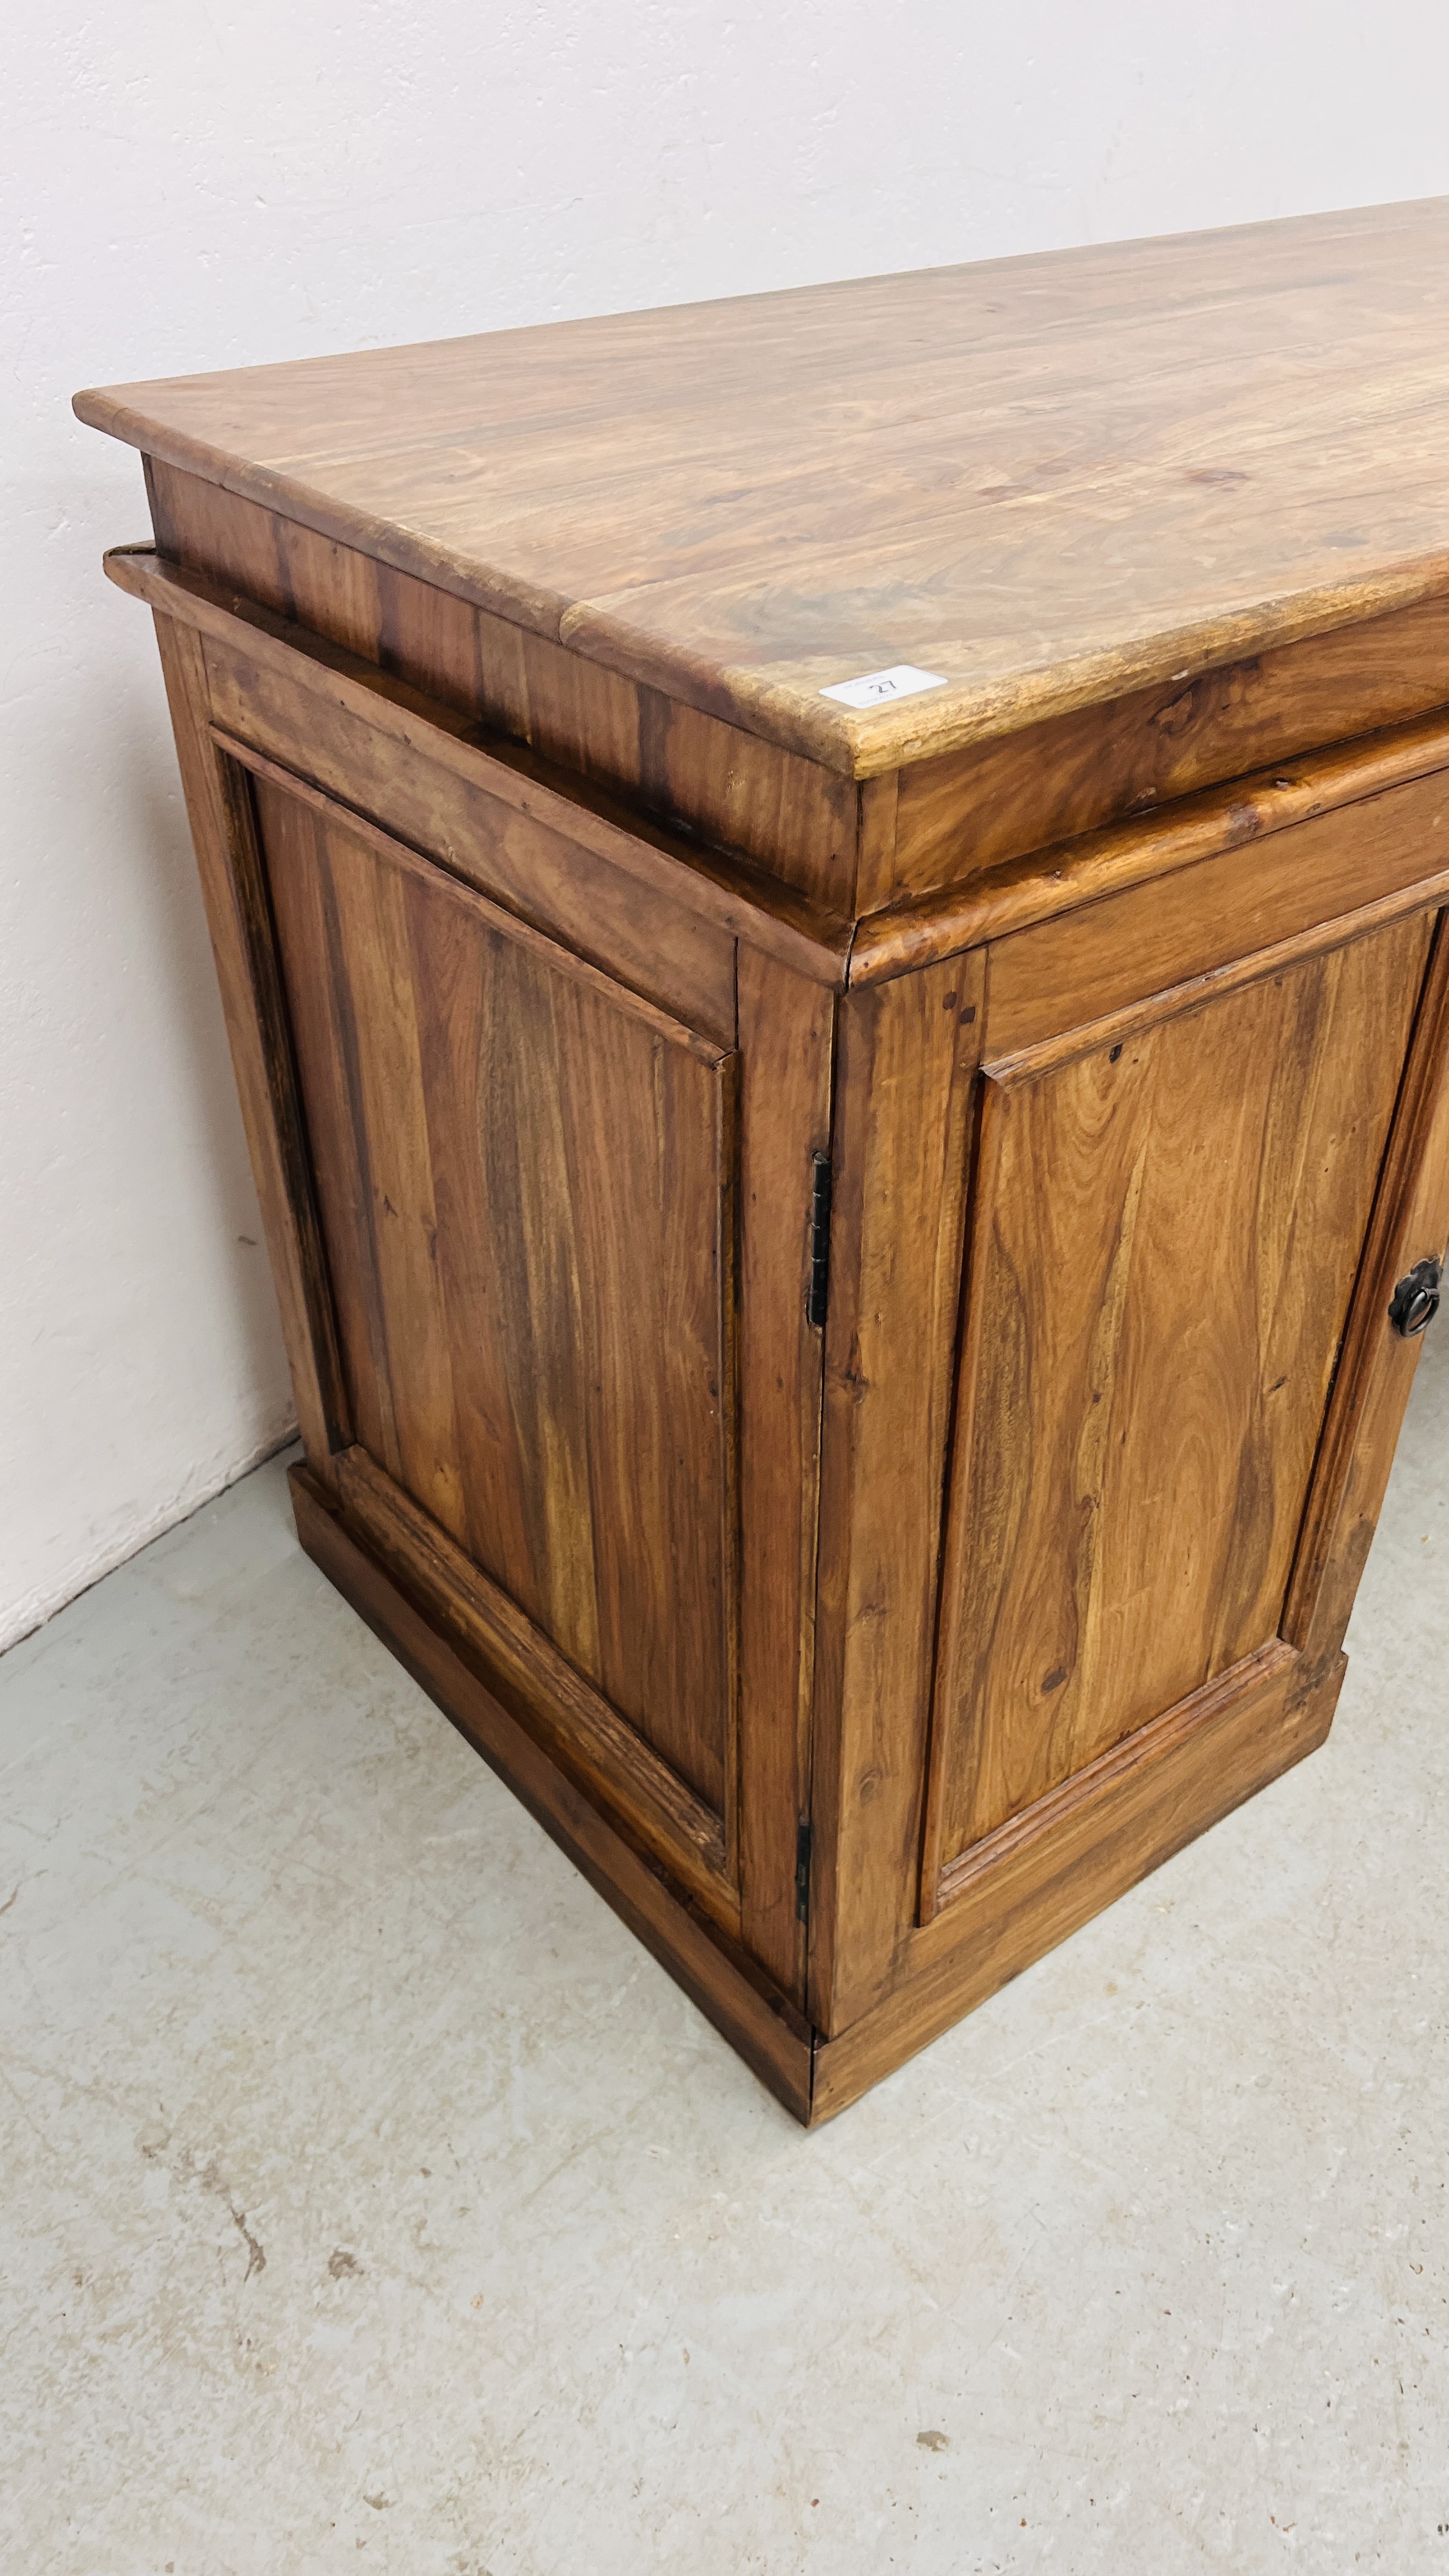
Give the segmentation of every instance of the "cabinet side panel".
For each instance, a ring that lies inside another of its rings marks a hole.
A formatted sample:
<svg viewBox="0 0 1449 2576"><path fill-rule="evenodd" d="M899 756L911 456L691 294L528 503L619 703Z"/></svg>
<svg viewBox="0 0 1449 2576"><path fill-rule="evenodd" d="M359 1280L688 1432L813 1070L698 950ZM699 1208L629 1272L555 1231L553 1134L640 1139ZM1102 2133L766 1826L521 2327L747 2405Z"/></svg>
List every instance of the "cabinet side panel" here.
<svg viewBox="0 0 1449 2576"><path fill-rule="evenodd" d="M489 1762L610 1905L800 2121L809 2120L812 2035L790 2004L676 1882L610 1821L430 1619L423 1617L406 1589L357 1540L307 1475L294 1469L291 1482L301 1544L415 1678Z"/></svg>
<svg viewBox="0 0 1449 2576"><path fill-rule="evenodd" d="M1429 936L1423 914L1037 1077L986 1085L944 1599L937 1746L941 1866L1276 1635L1312 1465L1395 1101Z"/></svg>
<svg viewBox="0 0 1449 2576"><path fill-rule="evenodd" d="M389 1473L713 1809L723 1813L732 1748L735 1509L733 1490L733 1058L503 915L427 864L260 780L257 795L359 1438Z"/></svg>
<svg viewBox="0 0 1449 2576"><path fill-rule="evenodd" d="M984 961L979 952L846 998L840 1009L835 1112L835 1198L827 1336L814 1741L816 1826L810 1973L812 2016L823 2030L839 2029L886 1989L915 1914L944 1476L958 1310L972 1091L980 1037Z"/></svg>

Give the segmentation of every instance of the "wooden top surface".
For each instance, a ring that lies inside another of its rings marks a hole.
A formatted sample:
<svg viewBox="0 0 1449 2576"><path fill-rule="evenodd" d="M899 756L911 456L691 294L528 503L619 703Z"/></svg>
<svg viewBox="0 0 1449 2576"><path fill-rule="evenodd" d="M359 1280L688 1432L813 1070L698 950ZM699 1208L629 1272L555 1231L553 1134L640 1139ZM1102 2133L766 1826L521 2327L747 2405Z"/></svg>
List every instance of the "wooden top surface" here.
<svg viewBox="0 0 1449 2576"><path fill-rule="evenodd" d="M80 419L565 642L573 649L848 772L866 774L1449 589L1449 198L81 393ZM822 688L902 663L940 674L946 684L861 713L819 695Z"/></svg>

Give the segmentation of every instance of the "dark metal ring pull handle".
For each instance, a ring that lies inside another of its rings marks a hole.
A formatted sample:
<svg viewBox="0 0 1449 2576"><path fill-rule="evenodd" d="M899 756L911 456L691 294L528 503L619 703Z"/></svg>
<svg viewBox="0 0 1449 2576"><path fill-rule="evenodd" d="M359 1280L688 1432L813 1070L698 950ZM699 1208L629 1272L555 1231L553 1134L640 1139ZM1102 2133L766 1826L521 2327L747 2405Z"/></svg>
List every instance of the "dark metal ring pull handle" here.
<svg viewBox="0 0 1449 2576"><path fill-rule="evenodd" d="M1442 1281L1442 1265L1437 1259L1429 1258L1419 1262L1396 1286L1388 1312L1391 1325L1401 1337L1410 1338L1422 1333L1438 1311Z"/></svg>

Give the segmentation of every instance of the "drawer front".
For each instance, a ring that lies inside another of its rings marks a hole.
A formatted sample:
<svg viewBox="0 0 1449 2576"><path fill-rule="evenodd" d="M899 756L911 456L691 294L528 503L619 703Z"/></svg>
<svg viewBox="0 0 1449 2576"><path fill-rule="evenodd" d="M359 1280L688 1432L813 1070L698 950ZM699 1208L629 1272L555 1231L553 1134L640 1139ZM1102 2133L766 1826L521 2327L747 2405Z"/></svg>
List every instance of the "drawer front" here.
<svg viewBox="0 0 1449 2576"><path fill-rule="evenodd" d="M1352 917L1376 906L1423 903L1449 875L1449 773L1441 771L1256 840L990 944L985 1052L989 1061L1009 1058L1120 1014L1133 1018L1141 1006L1198 978L1226 974L1281 943L1306 940L1327 947L1340 942Z"/></svg>

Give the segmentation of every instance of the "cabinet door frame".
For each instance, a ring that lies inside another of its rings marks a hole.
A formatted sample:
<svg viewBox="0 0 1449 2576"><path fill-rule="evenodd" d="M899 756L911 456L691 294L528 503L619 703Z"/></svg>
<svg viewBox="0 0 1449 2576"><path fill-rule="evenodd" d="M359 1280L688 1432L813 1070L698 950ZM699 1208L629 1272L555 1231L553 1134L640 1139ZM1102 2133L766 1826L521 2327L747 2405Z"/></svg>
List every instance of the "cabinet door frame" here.
<svg viewBox="0 0 1449 2576"><path fill-rule="evenodd" d="M1418 1351L1386 1326L1392 1281L1449 1234L1449 932L1443 866L1430 863L1414 882L1114 1010L1109 1021L1081 1023L1064 992L1055 1032L1039 1040L1043 1060L1061 1060L1418 913L1437 915L1308 1492L1280 1634L985 1840L939 1904L927 1789L938 1754L931 1716L941 1635L943 1546L956 1375L967 1322L967 1281L958 1275L958 1303L922 1287L932 1268L892 1260L888 1219L870 1195L910 1146L911 1127L932 1131L937 1098L958 1087L942 1196L928 1229L934 1243L964 1246L972 1201L981 1075L1014 1071L1020 1057L991 1055L991 945L848 994L842 1013L836 1124L838 1236L827 1361L817 1714L816 1883L824 1914L811 1954L811 2014L821 2031L867 2059L908 1991L924 2038L991 1991L1197 1832L1323 1739L1342 1670L1341 1637L1381 1499ZM937 1515L926 1545L934 1589L924 1627L897 1514L870 1491L905 1471L921 1510L932 1495ZM869 1007L892 993L895 1023L912 1031L913 1064L880 1080ZM941 1004L974 989L984 996L985 1043L968 1056ZM919 1369L891 1384L870 1362L902 1332L920 1353Z"/></svg>
<svg viewBox="0 0 1449 2576"><path fill-rule="evenodd" d="M818 1482L821 1334L808 1323L811 1159L828 1148L835 993L782 956L771 926L758 947L740 935L749 918L721 921L716 899L692 908L690 872L680 867L674 913L687 924L687 975L697 987L712 942L730 952L730 1029L715 1004L699 1047L728 1071L730 1242L734 1270L727 1318L736 1348L730 1515L733 1542L732 1709L724 1830L717 1852L675 1797L631 1801L610 1792L607 1703L597 1702L591 1758L577 1759L560 1729L534 1725L550 1757L726 1935L736 1938L785 1996L803 2002L806 1928L798 1898L799 1835L809 1809L809 1707ZM394 1579L407 1558L411 1593L438 1620L438 1556L402 1496L381 1496L361 1465L349 1416L324 1242L248 772L255 770L447 880L523 938L572 956L558 936L484 895L474 877L316 784L266 748L214 722L203 641L177 620L156 618L239 1085L276 1274L309 1472L329 1503L374 1554ZM451 1637L519 1715L518 1654L529 1655L515 1604L481 1599L472 1586L473 1633L454 1607ZM608 925L591 923L592 953L573 960L580 975L615 981L646 1016L668 1006L656 945L644 993L631 956L618 969L600 947ZM584 876L601 863L583 840L572 854ZM305 695L288 717L288 752L305 717ZM548 1686L547 1653L533 1661ZM435 1590L419 1575L430 1558Z"/></svg>
<svg viewBox="0 0 1449 2576"><path fill-rule="evenodd" d="M985 987L985 953L979 949L846 994L839 1016L833 1153L834 1192L823 1428L809 1982L811 2020L828 2036L850 2025L895 1983L914 1929L952 1390Z"/></svg>
<svg viewBox="0 0 1449 2576"><path fill-rule="evenodd" d="M978 1148L939 1613L919 1919L928 1923L1002 1850L1061 1821L1085 1781L1097 1791L1154 1725L1173 1733L1216 1704L1233 1672L1247 1690L1278 1643L1298 1536L1312 1510L1323 1435L1429 970L1434 921L1426 907L1208 991L1145 998L1135 1029L1115 1017L1110 1048L1088 1026L981 1069ZM1192 1163L1193 1130L1221 1113L1223 1204L1199 1238L1212 1180ZM1160 1519L1142 1514L1139 1497L1166 1477L1186 1593L1166 1592ZM1191 1470L1161 1441L1161 1424L1177 1425L1184 1382ZM1132 1068L1168 1048L1176 1070L1161 1085ZM1207 1363L1192 1410L1192 1345ZM1165 1220L1177 1259L1151 1254ZM1089 1155L1095 1193L1075 1173L1076 1150ZM1133 1642L1112 1647L1114 1603Z"/></svg>
<svg viewBox="0 0 1449 2576"><path fill-rule="evenodd" d="M1424 1338L1401 1336L1390 1323L1389 1309L1396 1283L1425 1257L1449 1260L1449 912L1438 912L1394 1116L1330 1399L1280 1626L1284 1639L1311 1664L1322 1664L1340 1649L1378 1518Z"/></svg>
<svg viewBox="0 0 1449 2576"><path fill-rule="evenodd" d="M1394 1282L1418 1257L1442 1256L1449 1225L1449 915L1439 909L1443 888L1430 879L1417 906L1403 896L1233 964L1203 985L1150 994L1105 1022L1065 1028L1026 1053L983 1063L982 1074L1014 1082L1037 1063L1052 1068L1099 1044L1207 1007L1218 994L1244 991L1297 962L1354 945L1417 912L1427 919L1428 937L1382 1152L1373 1179L1368 1220L1339 1340L1276 1629L1244 1658L1137 1729L948 1863L940 1849L942 1717L934 1707L923 1826L918 1924L947 1940L954 1908L1004 1870L1107 1813L1134 1780L1218 1725L1236 1703L1290 1711L1331 1676L1375 1524L1419 1350L1391 1330L1387 1310ZM939 1685L947 1613L944 1549L932 1698ZM964 1287L968 1319L973 1284Z"/></svg>
<svg viewBox="0 0 1449 2576"><path fill-rule="evenodd" d="M428 1227L437 1225L429 1148L432 1112L419 1058L416 1084L392 1080L385 1099L411 1090L408 1119L369 1116L363 1102L370 1021L347 977L319 1010L333 1035L311 1049L350 1161L358 1136L371 1139L371 1182L356 1170L338 1215L353 1238L347 1295L333 1282L338 1337L386 1401L369 1435L363 1427L379 1407L358 1400L353 1443L333 1456L341 1504L416 1593L524 1696L599 1793L658 1847L702 1901L732 1902L738 1874L738 1443L735 1183L738 1163L737 1049L668 1014L625 982L486 897L460 877L260 753L228 739L222 753L252 779L251 863L262 868L277 948L268 968L286 977L281 926L290 913L283 852L299 821L333 890L339 844L367 869L362 884L396 889L398 948L375 937L364 942L363 968L384 991L378 1018L389 1018L400 970L416 1001L415 966L407 923L409 889L453 931L518 958L542 997L568 986L609 1025L621 1019L659 1057L688 1058L710 1083L708 1124L713 1136L718 1366L716 1448L719 1592L715 1605L722 1776L717 1806L573 1663L544 1619L531 1615L449 1533L408 1474L391 1418L398 1383L374 1205L387 1166L378 1153L405 1122L417 1131L418 1155L391 1186L403 1211L409 1184L425 1173ZM436 1263L418 1256L399 1289L408 1331L404 1358L431 1349L450 1425L457 1426L458 1315L447 1315ZM584 1473L552 1514L567 1542L583 1521L590 1607L603 1604L596 1557L611 1514L590 1509ZM307 1137L304 1019L292 984L293 1123ZM342 974L341 959L326 946L314 954L303 1010ZM599 1157L589 1152L565 1203L577 1229L580 1178L591 1197L602 1175ZM444 1463L456 1506L462 1462L456 1438ZM327 1192L313 1172L325 1233ZM572 1389L581 1413L586 1368ZM547 1444L522 1440L521 1455Z"/></svg>

